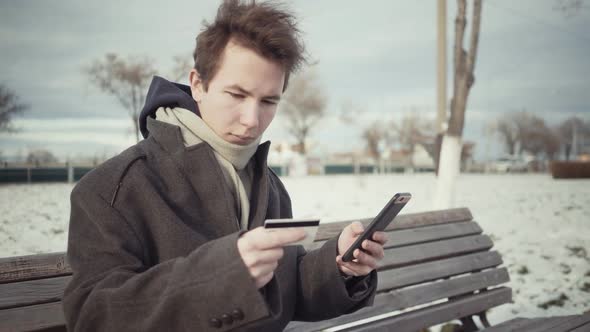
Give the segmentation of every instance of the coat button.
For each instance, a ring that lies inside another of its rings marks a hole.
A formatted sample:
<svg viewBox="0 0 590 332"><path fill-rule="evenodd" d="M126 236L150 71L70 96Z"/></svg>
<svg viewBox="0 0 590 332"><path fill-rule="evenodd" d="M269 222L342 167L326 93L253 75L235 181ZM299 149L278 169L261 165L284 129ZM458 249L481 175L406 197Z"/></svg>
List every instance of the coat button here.
<svg viewBox="0 0 590 332"><path fill-rule="evenodd" d="M233 320L232 316L231 316L227 314L223 314L221 317L221 321L226 324L228 325L232 324L234 320Z"/></svg>
<svg viewBox="0 0 590 332"><path fill-rule="evenodd" d="M244 319L244 315L242 311L239 309L234 309L231 314L232 314L232 317L237 320L241 320Z"/></svg>
<svg viewBox="0 0 590 332"><path fill-rule="evenodd" d="M222 323L219 319L215 318L211 318L213 319L210 319L209 324L211 327L217 328L221 328L222 327Z"/></svg>

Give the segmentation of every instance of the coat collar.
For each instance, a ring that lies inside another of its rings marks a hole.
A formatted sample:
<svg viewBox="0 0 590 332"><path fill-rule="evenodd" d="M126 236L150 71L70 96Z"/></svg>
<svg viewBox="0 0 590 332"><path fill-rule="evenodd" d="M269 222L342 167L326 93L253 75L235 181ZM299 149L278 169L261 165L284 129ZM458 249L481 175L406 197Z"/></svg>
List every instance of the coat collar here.
<svg viewBox="0 0 590 332"><path fill-rule="evenodd" d="M215 226L220 228L221 234L228 234L239 230L239 223L237 215L232 203L233 198L226 186L219 184L223 179L222 170L215 157L212 148L205 142L189 147L184 146L181 133L179 127L158 121L148 117L147 124L150 136L168 153L191 184L198 198L207 202L206 207L209 217L213 220L224 220ZM269 195L269 179L267 158L270 147L270 140L260 144L253 157L255 164L250 206L249 227L250 229L263 224L267 214Z"/></svg>

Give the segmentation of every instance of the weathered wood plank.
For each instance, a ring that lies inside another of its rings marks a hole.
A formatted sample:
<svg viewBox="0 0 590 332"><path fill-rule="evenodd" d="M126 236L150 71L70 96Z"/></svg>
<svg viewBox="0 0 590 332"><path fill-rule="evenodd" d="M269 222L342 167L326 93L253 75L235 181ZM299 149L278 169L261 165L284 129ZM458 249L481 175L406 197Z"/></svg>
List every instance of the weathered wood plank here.
<svg viewBox="0 0 590 332"><path fill-rule="evenodd" d="M338 330L350 332L355 331L383 331L412 332L461 317L469 316L508 302L511 300L511 288L501 287L493 290L447 302L385 318L377 321L369 322Z"/></svg>
<svg viewBox="0 0 590 332"><path fill-rule="evenodd" d="M487 236L483 235L477 235L454 239L446 240L390 249L385 249L385 257L379 263L378 269L381 270L387 269L425 262L437 259L442 259L488 250L493 246L491 239Z"/></svg>
<svg viewBox="0 0 590 332"><path fill-rule="evenodd" d="M484 252L441 260L390 270L378 271L378 292L409 286L466 273L472 272L494 267L502 264L502 260L498 252Z"/></svg>
<svg viewBox="0 0 590 332"><path fill-rule="evenodd" d="M71 277L71 276L58 277L41 279L3 284L0 284L0 309L4 309L60 301L62 298L64 290Z"/></svg>
<svg viewBox="0 0 590 332"><path fill-rule="evenodd" d="M544 317L542 318L516 318L502 323L483 330L483 331L488 332L506 332L525 331L529 331L530 328L534 328L536 326L542 325L556 318Z"/></svg>
<svg viewBox="0 0 590 332"><path fill-rule="evenodd" d="M375 299L373 306L362 309L354 313L337 317L333 319L314 323L306 323L290 324L286 331L293 332L299 332L324 329L330 327L349 323L383 314L432 302L438 300L469 293L485 288L502 284L509 280L507 269L494 269L485 272L463 276L452 279L422 285L418 287L406 288L396 291L378 294Z"/></svg>
<svg viewBox="0 0 590 332"><path fill-rule="evenodd" d="M469 221L474 220L468 208L455 208L453 209L423 212L419 213L401 214L396 217L395 222L390 224L385 230L403 229L433 225ZM316 241L326 240L339 234L344 227L354 221L360 221L366 226L372 221L374 217L370 218L357 219L331 223L321 224L317 232L316 237Z"/></svg>
<svg viewBox="0 0 590 332"><path fill-rule="evenodd" d="M63 326L65 325L65 321L62 309L61 302L54 302L27 307L25 311L21 308L17 308L2 310L0 310L0 331L34 331L42 329Z"/></svg>
<svg viewBox="0 0 590 332"><path fill-rule="evenodd" d="M571 332L590 332L590 322L589 324L585 324L581 326L577 327L570 331Z"/></svg>
<svg viewBox="0 0 590 332"><path fill-rule="evenodd" d="M570 331L576 328L586 328L590 330L590 312L580 315L572 316L568 316L564 319L559 321L557 320L553 321L549 324L544 325L538 329L531 330L531 332L561 332Z"/></svg>
<svg viewBox="0 0 590 332"><path fill-rule="evenodd" d="M446 239L449 239L464 236L481 234L482 230L478 224L474 222L462 222L458 223L455 223L429 226L391 231L392 230L386 232L388 239L385 248L390 248ZM314 242L310 249L315 249L320 247L327 241L323 240Z"/></svg>
<svg viewBox="0 0 590 332"><path fill-rule="evenodd" d="M0 284L16 281L30 280L51 277L61 276L71 274L71 270L69 265L63 252L15 257L0 258Z"/></svg>

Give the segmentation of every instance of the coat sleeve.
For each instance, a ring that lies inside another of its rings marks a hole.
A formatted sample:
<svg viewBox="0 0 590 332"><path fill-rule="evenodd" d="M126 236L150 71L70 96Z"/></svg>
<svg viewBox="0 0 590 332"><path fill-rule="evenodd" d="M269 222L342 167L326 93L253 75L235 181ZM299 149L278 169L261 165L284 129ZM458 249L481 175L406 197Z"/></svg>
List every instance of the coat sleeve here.
<svg viewBox="0 0 590 332"><path fill-rule="evenodd" d="M144 262L144 247L134 230L118 211L113 208L103 198L89 190L85 193L75 189L71 198L71 215L68 246L68 260L73 272L73 277L66 289L63 300L63 307L69 331L224 331L239 327L270 315L268 306L256 286L240 256L237 247L237 239L240 233L234 233L207 243L197 248L187 256L169 260L148 268ZM233 323L222 323L228 320L228 316L232 317Z"/></svg>
<svg viewBox="0 0 590 332"><path fill-rule="evenodd" d="M336 264L338 236L329 240L320 248L306 253L304 249L300 247L301 254L298 259L298 283L296 312L294 320L309 321L315 321L327 319L353 312L368 305L372 305L377 286L377 273L374 269L368 276L346 282Z"/></svg>

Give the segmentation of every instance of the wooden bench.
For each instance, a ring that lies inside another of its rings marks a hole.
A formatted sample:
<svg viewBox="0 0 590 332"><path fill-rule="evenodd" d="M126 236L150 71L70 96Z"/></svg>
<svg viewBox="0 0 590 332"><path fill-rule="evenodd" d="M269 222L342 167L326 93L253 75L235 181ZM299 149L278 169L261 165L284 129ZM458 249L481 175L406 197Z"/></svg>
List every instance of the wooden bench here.
<svg viewBox="0 0 590 332"><path fill-rule="evenodd" d="M559 317L529 319L517 318L491 328L486 316L486 310L510 302L512 298L511 289L503 284L509 281L507 269L501 266L502 260L499 253L491 250L493 243L473 219L469 209L462 208L430 212L400 215L394 224L387 229L389 236L385 257L380 264L378 292L374 305L351 314L320 322L291 322L285 331L310 331L336 327L337 331L416 331L456 319L460 320L464 331L477 331L476 320L490 331L590 331L590 314ZM64 288L70 278L71 271L63 253L0 258L0 331L65 331L64 320L60 302ZM350 221L321 225L314 246L321 246L324 241L338 234ZM371 220L360 220L366 224Z"/></svg>

